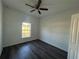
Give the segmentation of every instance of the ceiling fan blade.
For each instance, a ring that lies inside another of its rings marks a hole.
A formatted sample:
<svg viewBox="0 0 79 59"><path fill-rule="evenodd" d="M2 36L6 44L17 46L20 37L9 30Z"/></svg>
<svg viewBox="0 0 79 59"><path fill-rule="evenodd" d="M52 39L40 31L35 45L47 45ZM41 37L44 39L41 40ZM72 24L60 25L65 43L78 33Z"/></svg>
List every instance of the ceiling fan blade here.
<svg viewBox="0 0 79 59"><path fill-rule="evenodd" d="M33 8L35 8L35 7L28 4L24 4Z"/></svg>
<svg viewBox="0 0 79 59"><path fill-rule="evenodd" d="M36 9L32 10L29 12L34 12L35 10Z"/></svg>
<svg viewBox="0 0 79 59"><path fill-rule="evenodd" d="M41 13L38 9L38 12L41 16Z"/></svg>
<svg viewBox="0 0 79 59"><path fill-rule="evenodd" d="M36 9L40 9L39 8L42 2L42 0L38 0L38 2L36 6Z"/></svg>
<svg viewBox="0 0 79 59"><path fill-rule="evenodd" d="M48 8L39 8L40 10L44 10L48 11Z"/></svg>

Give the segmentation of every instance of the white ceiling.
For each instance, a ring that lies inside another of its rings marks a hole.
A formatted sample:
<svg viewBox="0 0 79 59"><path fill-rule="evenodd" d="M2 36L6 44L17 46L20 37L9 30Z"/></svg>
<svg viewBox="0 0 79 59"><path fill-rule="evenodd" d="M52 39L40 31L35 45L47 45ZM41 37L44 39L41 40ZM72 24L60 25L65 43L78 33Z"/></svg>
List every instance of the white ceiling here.
<svg viewBox="0 0 79 59"><path fill-rule="evenodd" d="M78 9L79 7L79 0L42 0L42 4L41 7L46 7L50 10L42 12L42 15L40 16L44 16L47 15L52 14L63 11L63 10L74 9ZM25 3L32 4L30 5L35 5L36 4L38 0L3 0L3 3L7 6L11 8L13 8L20 11L24 12L24 13L37 16L38 14L37 12L29 13L31 12L29 11L33 9L25 5Z"/></svg>

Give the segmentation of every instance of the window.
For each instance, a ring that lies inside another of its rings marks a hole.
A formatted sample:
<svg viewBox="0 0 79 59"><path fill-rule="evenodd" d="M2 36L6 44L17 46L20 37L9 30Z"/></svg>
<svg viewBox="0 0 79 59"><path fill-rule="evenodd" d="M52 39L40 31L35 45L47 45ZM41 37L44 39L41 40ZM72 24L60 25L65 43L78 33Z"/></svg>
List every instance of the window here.
<svg viewBox="0 0 79 59"><path fill-rule="evenodd" d="M31 36L31 25L32 24L23 22L22 25L22 38L32 37Z"/></svg>

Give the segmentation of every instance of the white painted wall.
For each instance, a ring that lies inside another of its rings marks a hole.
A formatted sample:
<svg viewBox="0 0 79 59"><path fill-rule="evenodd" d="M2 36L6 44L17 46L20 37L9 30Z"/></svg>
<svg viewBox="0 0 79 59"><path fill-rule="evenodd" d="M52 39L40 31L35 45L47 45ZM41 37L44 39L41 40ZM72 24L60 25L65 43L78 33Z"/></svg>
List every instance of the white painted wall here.
<svg viewBox="0 0 79 59"><path fill-rule="evenodd" d="M0 1L0 54L1 56L2 48L2 5L1 0Z"/></svg>
<svg viewBox="0 0 79 59"><path fill-rule="evenodd" d="M42 40L47 43L59 48L65 51L68 51L68 46L70 35L70 29L71 17L74 12L75 14L75 10L71 11L67 11L63 12L63 10L61 13L53 15L50 16L50 14L48 17L42 18L42 20L40 22L40 36L41 40Z"/></svg>
<svg viewBox="0 0 79 59"><path fill-rule="evenodd" d="M4 28L3 33L4 37L3 38L3 45L4 47L9 46L16 44L21 43L32 40L40 38L39 37L39 19L37 17L29 16L26 15L21 12L18 11L10 8L4 7L4 15L3 20L4 26L3 24ZM27 22L31 23L32 27L31 25L32 28L31 31L32 29L31 33L32 31L32 34L30 38L22 39L21 32L22 21L23 22Z"/></svg>

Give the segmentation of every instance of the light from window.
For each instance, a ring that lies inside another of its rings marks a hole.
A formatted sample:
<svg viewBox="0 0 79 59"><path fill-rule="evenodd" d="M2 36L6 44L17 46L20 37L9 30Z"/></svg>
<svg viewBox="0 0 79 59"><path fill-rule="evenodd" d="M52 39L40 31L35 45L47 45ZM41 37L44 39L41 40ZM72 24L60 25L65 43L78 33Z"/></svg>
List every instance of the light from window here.
<svg viewBox="0 0 79 59"><path fill-rule="evenodd" d="M23 22L22 25L22 38L32 37L31 36L31 25L32 24Z"/></svg>

